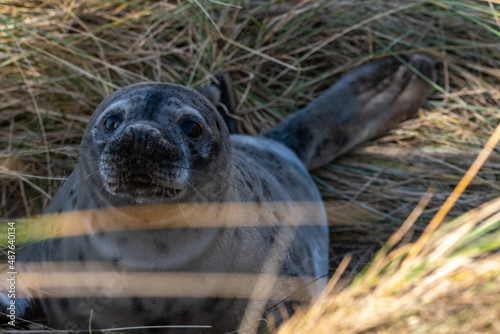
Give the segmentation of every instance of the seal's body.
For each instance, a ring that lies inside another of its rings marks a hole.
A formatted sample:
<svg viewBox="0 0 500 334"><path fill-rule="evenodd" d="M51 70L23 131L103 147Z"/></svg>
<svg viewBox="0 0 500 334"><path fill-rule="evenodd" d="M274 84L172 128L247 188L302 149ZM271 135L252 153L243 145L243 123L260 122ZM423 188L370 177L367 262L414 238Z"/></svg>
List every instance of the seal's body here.
<svg viewBox="0 0 500 334"><path fill-rule="evenodd" d="M73 289L44 286L45 295L38 290L31 291L41 304L50 327L63 329L174 325L208 325L211 329L196 328L193 332L223 333L253 327L269 307L278 304L277 310L314 297L324 288L328 267L328 233L326 216L319 192L307 171L321 166L355 145L372 137L410 116L426 99L431 86L394 59L382 59L354 70L307 107L269 131L257 137L230 135L221 117L210 102L198 93L186 87L160 83L137 84L118 91L101 103L90 120L83 138L79 165L60 189L45 212L57 217L78 210L84 210L78 222L63 219L66 225L74 224L83 230L62 237L45 239L24 249L20 259L24 272L52 274L55 268L65 273L81 273L72 277ZM431 60L424 56L413 55L406 59L432 80L435 76ZM96 277L112 272L106 281L117 282L108 286ZM176 208L175 213L158 214L165 205Z"/></svg>

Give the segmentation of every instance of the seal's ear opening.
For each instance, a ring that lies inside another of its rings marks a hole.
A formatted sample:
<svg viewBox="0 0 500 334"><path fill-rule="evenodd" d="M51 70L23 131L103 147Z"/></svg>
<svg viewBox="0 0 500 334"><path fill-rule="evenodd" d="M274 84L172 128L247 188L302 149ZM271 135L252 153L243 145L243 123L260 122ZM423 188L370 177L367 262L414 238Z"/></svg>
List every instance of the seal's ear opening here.
<svg viewBox="0 0 500 334"><path fill-rule="evenodd" d="M222 117L230 134L237 134L237 123L235 118L230 115L234 115L235 101L234 93L232 87L232 83L230 77L227 73L216 74L211 82L206 86L198 91L211 102L216 108Z"/></svg>

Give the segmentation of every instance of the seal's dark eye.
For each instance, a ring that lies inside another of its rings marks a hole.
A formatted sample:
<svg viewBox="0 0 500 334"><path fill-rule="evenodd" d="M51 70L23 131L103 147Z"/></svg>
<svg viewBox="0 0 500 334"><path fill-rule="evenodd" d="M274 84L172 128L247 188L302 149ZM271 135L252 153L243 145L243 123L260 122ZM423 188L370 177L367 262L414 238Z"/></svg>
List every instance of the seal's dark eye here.
<svg viewBox="0 0 500 334"><path fill-rule="evenodd" d="M104 126L107 131L111 132L115 130L121 124L122 120L119 116L115 115L111 115L107 117L104 122Z"/></svg>
<svg viewBox="0 0 500 334"><path fill-rule="evenodd" d="M181 126L182 131L190 137L192 138L196 138L200 136L202 132L202 129L200 125L196 122L191 120L187 120L182 123Z"/></svg>

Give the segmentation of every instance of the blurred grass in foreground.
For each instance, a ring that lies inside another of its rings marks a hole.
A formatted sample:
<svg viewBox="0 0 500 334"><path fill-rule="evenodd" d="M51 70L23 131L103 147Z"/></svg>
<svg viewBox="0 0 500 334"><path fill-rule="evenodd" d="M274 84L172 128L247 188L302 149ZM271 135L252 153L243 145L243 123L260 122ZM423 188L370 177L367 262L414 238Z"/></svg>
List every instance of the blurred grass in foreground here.
<svg viewBox="0 0 500 334"><path fill-rule="evenodd" d="M358 276L352 284L343 290L334 276L323 296L305 311L301 311L277 331L281 334L293 333L498 333L500 329L498 321L500 317L500 228L500 199L495 199L450 222L434 233L417 256L409 260L407 256L416 245L408 245L394 249L386 255L377 258L365 272Z"/></svg>

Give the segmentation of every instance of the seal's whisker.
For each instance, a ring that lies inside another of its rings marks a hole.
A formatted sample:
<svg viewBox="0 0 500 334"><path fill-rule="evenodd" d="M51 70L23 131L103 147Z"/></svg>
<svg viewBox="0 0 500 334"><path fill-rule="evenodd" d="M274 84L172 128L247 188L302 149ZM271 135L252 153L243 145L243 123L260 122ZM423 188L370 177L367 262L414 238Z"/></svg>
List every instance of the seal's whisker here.
<svg viewBox="0 0 500 334"><path fill-rule="evenodd" d="M125 187L125 182L123 177L123 173L120 173L120 178L122 182L123 187Z"/></svg>
<svg viewBox="0 0 500 334"><path fill-rule="evenodd" d="M186 178L183 174L182 176L185 180L188 185L196 192L198 193L198 195L202 196L202 194L188 181L187 176Z"/></svg>
<svg viewBox="0 0 500 334"><path fill-rule="evenodd" d="M160 182L155 182L155 177L149 173L146 175L151 178L151 182L149 186L148 185L148 189L154 184L156 184L156 187L154 191L156 194L156 192L158 189L158 187L162 187L162 194L161 198L163 199L164 193L166 189L166 188L159 183Z"/></svg>
<svg viewBox="0 0 500 334"><path fill-rule="evenodd" d="M90 179L95 175L99 173L99 170L97 170L87 175L81 175L85 173L84 172L83 170L76 170L76 169L74 170L78 172L75 174L77 183L79 187L80 187L84 186L85 182L85 181ZM67 182L66 180L65 182Z"/></svg>
<svg viewBox="0 0 500 334"><path fill-rule="evenodd" d="M166 188L164 187L162 187L162 193L160 198L162 199L160 200L163 200L165 196L165 192Z"/></svg>

